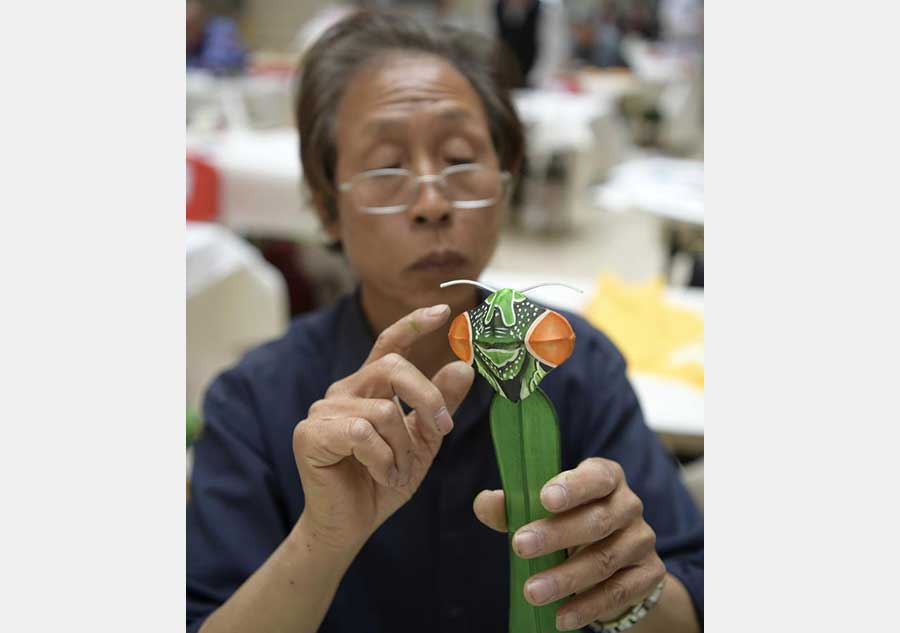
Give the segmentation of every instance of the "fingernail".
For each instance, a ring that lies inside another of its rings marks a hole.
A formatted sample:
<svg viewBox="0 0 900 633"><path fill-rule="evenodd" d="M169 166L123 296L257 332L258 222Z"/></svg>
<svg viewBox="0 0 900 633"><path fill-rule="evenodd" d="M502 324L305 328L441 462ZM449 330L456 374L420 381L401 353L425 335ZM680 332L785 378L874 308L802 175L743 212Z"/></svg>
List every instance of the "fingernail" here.
<svg viewBox="0 0 900 633"><path fill-rule="evenodd" d="M565 487L559 484L551 484L543 489L541 493L541 499L544 506L549 510L554 511L563 509L568 504L568 495Z"/></svg>
<svg viewBox="0 0 900 633"><path fill-rule="evenodd" d="M451 308L446 304L439 304L429 308L425 311L425 315L431 317L436 317L441 316L446 313Z"/></svg>
<svg viewBox="0 0 900 633"><path fill-rule="evenodd" d="M557 619L557 630L570 630L575 629L578 625L578 616L574 613L564 613L566 614L559 615Z"/></svg>
<svg viewBox="0 0 900 633"><path fill-rule="evenodd" d="M540 547L540 536L532 530L522 530L516 534L513 540L514 547L520 556L527 556L536 553Z"/></svg>
<svg viewBox="0 0 900 633"><path fill-rule="evenodd" d="M400 483L400 474L396 466L391 466L388 475L388 482L391 487L397 487Z"/></svg>
<svg viewBox="0 0 900 633"><path fill-rule="evenodd" d="M548 601L553 595L555 588L555 584L549 578L539 578L529 581L526 585L526 590L530 596L533 603L542 604Z"/></svg>
<svg viewBox="0 0 900 633"><path fill-rule="evenodd" d="M453 428L454 424L450 415L446 407L442 407L438 412L435 417L438 430L444 435L448 434Z"/></svg>

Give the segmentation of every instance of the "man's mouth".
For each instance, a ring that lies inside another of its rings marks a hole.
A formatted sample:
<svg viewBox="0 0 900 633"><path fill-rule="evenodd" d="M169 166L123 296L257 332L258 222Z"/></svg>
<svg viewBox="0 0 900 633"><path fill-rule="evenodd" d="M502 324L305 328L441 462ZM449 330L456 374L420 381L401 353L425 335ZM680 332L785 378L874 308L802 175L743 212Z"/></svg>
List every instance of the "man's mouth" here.
<svg viewBox="0 0 900 633"><path fill-rule="evenodd" d="M429 254L415 261L409 268L409 270L416 271L451 271L462 267L469 261L461 254L454 251L437 251Z"/></svg>

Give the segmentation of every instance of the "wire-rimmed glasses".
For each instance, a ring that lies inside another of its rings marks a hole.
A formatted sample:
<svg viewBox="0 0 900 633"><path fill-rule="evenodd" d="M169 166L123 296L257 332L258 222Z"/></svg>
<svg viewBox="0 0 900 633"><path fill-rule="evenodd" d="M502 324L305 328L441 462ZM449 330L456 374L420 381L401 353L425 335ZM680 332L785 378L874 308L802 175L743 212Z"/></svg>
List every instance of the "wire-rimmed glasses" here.
<svg viewBox="0 0 900 633"><path fill-rule="evenodd" d="M438 174L419 176L405 168L384 168L361 172L339 186L339 190L350 194L357 209L370 214L389 214L403 212L417 199L420 183L434 183L454 209L475 209L489 207L500 201L503 196L510 177L509 172L475 163L450 165Z"/></svg>

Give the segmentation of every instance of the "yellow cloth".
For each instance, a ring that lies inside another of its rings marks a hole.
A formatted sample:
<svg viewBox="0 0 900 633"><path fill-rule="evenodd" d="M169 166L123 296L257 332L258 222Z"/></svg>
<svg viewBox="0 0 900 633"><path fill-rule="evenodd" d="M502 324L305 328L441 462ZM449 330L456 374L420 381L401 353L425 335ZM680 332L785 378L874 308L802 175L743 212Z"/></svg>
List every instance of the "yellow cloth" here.
<svg viewBox="0 0 900 633"><path fill-rule="evenodd" d="M663 279L657 278L643 284L629 284L612 274L602 274L598 279L595 295L585 309L585 317L593 324L604 331L621 350L631 370L673 378L685 382L702 390L704 386L704 366L698 362L673 362L672 354L687 345L703 342L704 328L703 319L692 311L672 305L665 300Z"/></svg>

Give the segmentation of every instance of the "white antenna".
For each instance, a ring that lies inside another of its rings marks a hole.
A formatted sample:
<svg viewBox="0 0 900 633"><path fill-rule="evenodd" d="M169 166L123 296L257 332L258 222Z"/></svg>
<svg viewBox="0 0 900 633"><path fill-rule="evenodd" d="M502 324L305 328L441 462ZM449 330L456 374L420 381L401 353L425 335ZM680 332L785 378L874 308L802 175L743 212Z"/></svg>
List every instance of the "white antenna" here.
<svg viewBox="0 0 900 633"><path fill-rule="evenodd" d="M583 294L583 290L573 286L564 283L558 282L546 282L537 284L518 291L524 294L529 291L539 288L547 286L561 286L577 292L580 294Z"/></svg>
<svg viewBox="0 0 900 633"><path fill-rule="evenodd" d="M456 285L465 284L474 285L493 292L497 291L496 289L476 281L462 279L458 280L454 280L446 282L440 284L440 288L444 288L449 286Z"/></svg>

